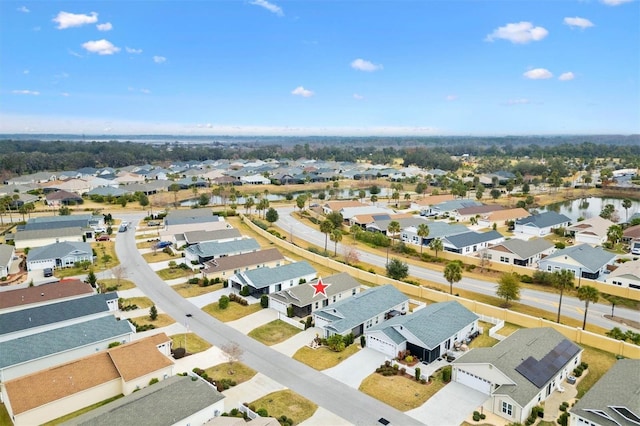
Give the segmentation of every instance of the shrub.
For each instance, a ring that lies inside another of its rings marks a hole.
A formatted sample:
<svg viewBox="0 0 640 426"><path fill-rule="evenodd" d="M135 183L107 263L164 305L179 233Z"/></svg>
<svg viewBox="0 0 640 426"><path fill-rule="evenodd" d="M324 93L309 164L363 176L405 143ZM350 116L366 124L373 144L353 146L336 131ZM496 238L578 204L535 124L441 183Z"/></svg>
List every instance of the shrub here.
<svg viewBox="0 0 640 426"><path fill-rule="evenodd" d="M312 316L308 316L306 319L305 324L305 330L309 328L313 327L313 320Z"/></svg>
<svg viewBox="0 0 640 426"><path fill-rule="evenodd" d="M265 294L263 294L260 299L260 303L262 308L268 308L269 304L269 297Z"/></svg>
<svg viewBox="0 0 640 426"><path fill-rule="evenodd" d="M523 283L533 283L533 278L530 276L525 274L520 276L520 281Z"/></svg>
<svg viewBox="0 0 640 426"><path fill-rule="evenodd" d="M289 306L288 308L287 306L287 317L292 318L294 315L294 310L293 306Z"/></svg>
<svg viewBox="0 0 640 426"><path fill-rule="evenodd" d="M442 373L442 378L443 382L447 383L450 382L451 378L451 366L447 366L443 368Z"/></svg>
<svg viewBox="0 0 640 426"><path fill-rule="evenodd" d="M568 420L569 416L568 413L565 412L561 414L557 420L557 423L561 426L567 426L568 424Z"/></svg>
<svg viewBox="0 0 640 426"><path fill-rule="evenodd" d="M410 355L409 355L405 357L405 362L410 363L412 363L414 361L414 357Z"/></svg>
<svg viewBox="0 0 640 426"><path fill-rule="evenodd" d="M219 308L224 310L228 308L229 302L230 300L228 296L224 295L220 297L218 304L219 304Z"/></svg>
<svg viewBox="0 0 640 426"><path fill-rule="evenodd" d="M566 244L562 242L556 242L555 244L555 248L558 249L564 249L566 246Z"/></svg>
<svg viewBox="0 0 640 426"><path fill-rule="evenodd" d="M186 355L186 351L185 348L177 348L173 350L173 355L174 359L179 359L185 356Z"/></svg>
<svg viewBox="0 0 640 426"><path fill-rule="evenodd" d="M415 378L417 381L420 380L421 376L421 370L418 366L416 369L415 367Z"/></svg>
<svg viewBox="0 0 640 426"><path fill-rule="evenodd" d="M159 382L159 379L157 378L153 378L149 381L149 385L151 385L155 384Z"/></svg>
<svg viewBox="0 0 640 426"><path fill-rule="evenodd" d="M360 338L360 344L363 349L366 345L366 337L363 335L361 335Z"/></svg>
<svg viewBox="0 0 640 426"><path fill-rule="evenodd" d="M190 278L188 281L189 284L199 284L200 282L199 278L193 277L195 278Z"/></svg>
<svg viewBox="0 0 640 426"><path fill-rule="evenodd" d="M480 421L480 415L477 411L473 413L473 420L477 422Z"/></svg>
<svg viewBox="0 0 640 426"><path fill-rule="evenodd" d="M268 411L264 408L259 408L256 413L260 416L263 417L268 417Z"/></svg>
<svg viewBox="0 0 640 426"><path fill-rule="evenodd" d="M111 348L119 346L122 343L118 342L111 342L108 346L108 348Z"/></svg>

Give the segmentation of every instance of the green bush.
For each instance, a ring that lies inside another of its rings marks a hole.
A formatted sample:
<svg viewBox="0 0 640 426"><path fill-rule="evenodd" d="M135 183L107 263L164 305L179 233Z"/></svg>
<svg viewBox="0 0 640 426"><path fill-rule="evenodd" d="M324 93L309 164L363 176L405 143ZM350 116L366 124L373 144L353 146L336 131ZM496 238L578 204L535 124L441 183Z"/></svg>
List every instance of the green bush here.
<svg viewBox="0 0 640 426"><path fill-rule="evenodd" d="M230 300L228 296L224 295L220 297L218 304L219 304L219 308L223 310L228 308L228 307Z"/></svg>
<svg viewBox="0 0 640 426"><path fill-rule="evenodd" d="M268 308L269 304L269 297L265 294L263 294L260 299L260 303L262 308Z"/></svg>
<svg viewBox="0 0 640 426"><path fill-rule="evenodd" d="M556 242L555 244L555 248L558 249L564 249L566 246L566 244L562 242Z"/></svg>
<svg viewBox="0 0 640 426"><path fill-rule="evenodd" d="M240 292L240 295L246 297L247 295L248 297L250 293L249 286L245 285L246 286L243 286Z"/></svg>
<svg viewBox="0 0 640 426"><path fill-rule="evenodd" d="M159 382L159 379L157 378L152 378L149 382L148 384L151 385L155 384Z"/></svg>
<svg viewBox="0 0 640 426"><path fill-rule="evenodd" d="M520 281L523 283L533 283L533 279L531 276L524 274L522 275L520 275Z"/></svg>
<svg viewBox="0 0 640 426"><path fill-rule="evenodd" d="M256 411L256 412L259 416L263 417L267 417L269 416L268 412L265 408L261 408Z"/></svg>
<svg viewBox="0 0 640 426"><path fill-rule="evenodd" d="M452 371L451 366L447 366L443 368L442 373L442 379L444 383L446 383L450 382L451 378L451 373Z"/></svg>

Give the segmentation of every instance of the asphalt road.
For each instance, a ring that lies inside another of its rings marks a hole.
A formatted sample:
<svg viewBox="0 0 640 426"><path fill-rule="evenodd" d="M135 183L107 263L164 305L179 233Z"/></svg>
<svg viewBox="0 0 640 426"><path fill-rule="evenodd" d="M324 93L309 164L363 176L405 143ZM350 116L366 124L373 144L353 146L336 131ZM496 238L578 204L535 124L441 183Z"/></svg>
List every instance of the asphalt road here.
<svg viewBox="0 0 640 426"><path fill-rule="evenodd" d="M298 239L302 239L320 247L324 247L326 235L290 216L295 208L289 207L278 208L279 219L276 223L281 229ZM548 319L554 320L557 314L559 294L527 289L521 289L521 303L549 311ZM621 326L620 323L609 320L603 316L611 314L611 309L609 305L591 303L588 310L587 319L588 324L594 324L607 329ZM495 296L497 287L496 283L465 277L463 273L463 279L454 285L454 294L456 287L482 294ZM563 296L562 305L562 315L578 319L582 322L584 315L584 302L574 297ZM409 271L410 277L449 285L441 272L410 265ZM361 262L384 268L386 264L386 256L382 256L363 251L358 251ZM615 307L615 316L629 319L640 322L640 312L627 308ZM329 252L334 252L334 243L329 240L327 247ZM338 253L344 253L344 246L338 242Z"/></svg>
<svg viewBox="0 0 640 426"><path fill-rule="evenodd" d="M252 339L219 321L202 311L174 291L154 273L135 247L135 227L143 215L122 215L118 217L131 223L130 230L118 236L116 240L116 253L126 270L127 278L133 281L156 305L173 318L184 323L188 320L189 329L213 345L221 346L235 341L244 349L242 359L244 363L331 412L356 425L374 425L382 416L395 425L419 425L423 423L383 403L326 375L288 357ZM187 318L187 313L193 316Z"/></svg>

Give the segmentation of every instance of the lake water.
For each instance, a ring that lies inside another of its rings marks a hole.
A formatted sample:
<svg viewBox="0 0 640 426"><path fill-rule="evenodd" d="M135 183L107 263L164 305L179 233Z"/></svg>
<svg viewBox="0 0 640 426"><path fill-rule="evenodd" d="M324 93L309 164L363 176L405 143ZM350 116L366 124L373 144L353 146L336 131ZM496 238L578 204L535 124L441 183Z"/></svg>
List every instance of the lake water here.
<svg viewBox="0 0 640 426"><path fill-rule="evenodd" d="M605 205L610 204L614 205L621 223L627 220L627 212L622 206L623 199L613 198L606 198L590 197L588 198L578 199L549 205L538 209L539 212L552 211L563 214L571 219L575 223L579 217L587 219L599 215ZM636 200L632 200L632 205L628 210L628 216L630 217L635 213L640 212L640 201Z"/></svg>

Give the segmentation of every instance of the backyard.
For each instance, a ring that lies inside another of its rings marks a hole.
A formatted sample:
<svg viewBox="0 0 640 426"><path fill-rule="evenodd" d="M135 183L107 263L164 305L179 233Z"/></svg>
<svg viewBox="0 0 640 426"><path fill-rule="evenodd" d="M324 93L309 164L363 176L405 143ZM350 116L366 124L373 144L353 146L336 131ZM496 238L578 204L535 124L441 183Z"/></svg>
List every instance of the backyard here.
<svg viewBox="0 0 640 426"><path fill-rule="evenodd" d="M293 420L294 424L298 424L309 418L314 414L318 407L317 405L294 392L290 390L284 390L271 393L248 404L255 407L257 411L262 408L267 410L269 416L278 418L284 415Z"/></svg>
<svg viewBox="0 0 640 426"><path fill-rule="evenodd" d="M266 345L271 346L284 341L295 335L302 330L281 320L275 320L256 328L249 332L248 336L253 338Z"/></svg>

